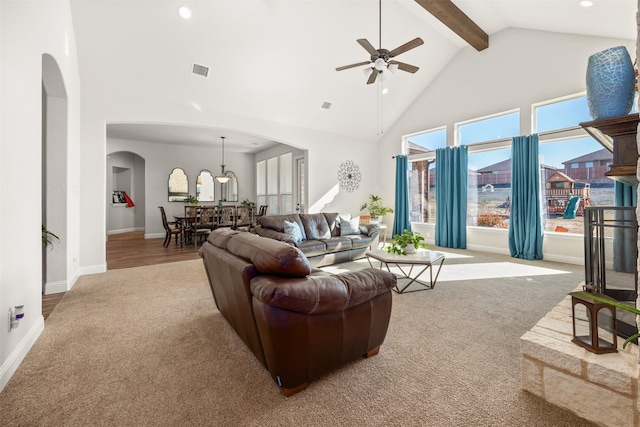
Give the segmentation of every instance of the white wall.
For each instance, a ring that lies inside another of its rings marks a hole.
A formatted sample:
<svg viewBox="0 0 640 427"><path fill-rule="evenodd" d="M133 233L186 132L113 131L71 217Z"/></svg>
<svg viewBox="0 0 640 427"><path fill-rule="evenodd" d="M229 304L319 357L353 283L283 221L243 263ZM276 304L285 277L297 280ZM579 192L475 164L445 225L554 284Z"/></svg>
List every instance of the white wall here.
<svg viewBox="0 0 640 427"><path fill-rule="evenodd" d="M0 103L0 197L4 201L0 206L0 287L0 321L0 389L3 388L44 327L41 304L41 288L42 284L41 255L42 246L40 232L41 217L42 73L42 55L46 53L55 59L61 71L67 96L67 172L66 176L67 198L67 235L59 237L65 239L67 255L67 281L70 287L78 276L79 242L78 236L79 208L79 167L80 83L69 1L41 2L4 2L0 3ZM8 307L25 304L25 316L18 328L9 331Z"/></svg>
<svg viewBox="0 0 640 427"><path fill-rule="evenodd" d="M519 108L521 120L521 134L531 134L531 104L585 91L585 76L588 57L596 52L613 46L622 45L632 48L636 41L589 37L509 28L490 37L490 47L480 53L468 46L459 53L384 136L379 145L378 167L380 174L381 195L388 200L394 200L394 165L391 155L401 154L401 140L404 135L446 125L449 145L453 143L454 123ZM581 264L583 260L583 246L581 237L546 233L543 249L545 259ZM467 238L468 248L504 253L508 253L506 230L484 230L470 226Z"/></svg>

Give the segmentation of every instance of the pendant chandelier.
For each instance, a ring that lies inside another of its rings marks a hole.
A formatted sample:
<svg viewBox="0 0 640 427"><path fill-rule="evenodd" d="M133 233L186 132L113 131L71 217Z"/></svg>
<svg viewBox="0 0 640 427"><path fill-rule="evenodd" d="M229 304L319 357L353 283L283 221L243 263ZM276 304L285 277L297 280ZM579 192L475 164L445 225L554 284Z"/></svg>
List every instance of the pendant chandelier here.
<svg viewBox="0 0 640 427"><path fill-rule="evenodd" d="M221 170L221 174L215 177L215 180L222 184L226 183L230 180L230 176L227 176L225 172L224 155L224 151L225 137L221 137L222 141L222 159Z"/></svg>

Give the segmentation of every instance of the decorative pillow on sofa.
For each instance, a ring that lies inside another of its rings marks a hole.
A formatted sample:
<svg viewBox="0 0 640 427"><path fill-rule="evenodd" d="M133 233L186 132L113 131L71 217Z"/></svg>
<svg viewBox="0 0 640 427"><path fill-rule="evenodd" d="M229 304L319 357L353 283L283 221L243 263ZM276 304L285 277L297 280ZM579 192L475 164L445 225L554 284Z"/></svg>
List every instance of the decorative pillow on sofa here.
<svg viewBox="0 0 640 427"><path fill-rule="evenodd" d="M287 234L291 235L296 243L298 243L302 241L303 240L302 233L298 224L295 222L284 220L284 232Z"/></svg>
<svg viewBox="0 0 640 427"><path fill-rule="evenodd" d="M359 226L359 217L354 217L349 220L339 216L340 222L340 236L353 235L357 235L361 234Z"/></svg>

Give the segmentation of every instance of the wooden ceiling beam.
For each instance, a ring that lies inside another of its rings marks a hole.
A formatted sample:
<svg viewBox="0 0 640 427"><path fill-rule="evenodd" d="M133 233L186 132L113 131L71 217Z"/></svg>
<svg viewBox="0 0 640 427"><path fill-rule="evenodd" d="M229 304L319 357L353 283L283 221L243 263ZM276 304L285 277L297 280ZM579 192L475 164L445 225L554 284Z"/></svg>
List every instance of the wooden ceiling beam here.
<svg viewBox="0 0 640 427"><path fill-rule="evenodd" d="M479 52L489 47L488 35L450 0L416 0L416 2L473 47Z"/></svg>

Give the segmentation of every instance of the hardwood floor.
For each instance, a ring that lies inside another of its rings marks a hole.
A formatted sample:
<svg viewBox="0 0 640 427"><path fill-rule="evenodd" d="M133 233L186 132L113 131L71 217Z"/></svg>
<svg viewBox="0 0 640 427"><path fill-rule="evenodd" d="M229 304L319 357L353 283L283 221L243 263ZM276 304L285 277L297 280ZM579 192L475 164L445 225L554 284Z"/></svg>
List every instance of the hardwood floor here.
<svg viewBox="0 0 640 427"><path fill-rule="evenodd" d="M119 269L147 265L151 265L188 260L199 259L197 249L192 245L181 247L173 239L167 248L163 247L164 238L154 239L144 239L144 232L134 232L110 235L106 245L107 270ZM64 292L59 294L43 295L42 300L42 309L45 320L64 296Z"/></svg>

